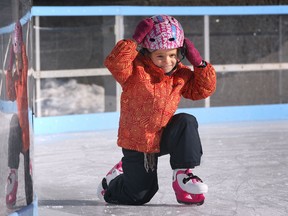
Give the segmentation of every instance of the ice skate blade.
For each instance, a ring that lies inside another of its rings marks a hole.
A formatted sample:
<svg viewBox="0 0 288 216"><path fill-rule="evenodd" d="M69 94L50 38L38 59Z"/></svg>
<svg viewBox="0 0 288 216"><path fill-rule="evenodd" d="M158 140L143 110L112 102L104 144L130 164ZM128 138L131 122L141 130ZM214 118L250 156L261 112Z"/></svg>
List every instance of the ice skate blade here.
<svg viewBox="0 0 288 216"><path fill-rule="evenodd" d="M200 206L204 204L204 200L200 202L196 203L190 202L185 202L177 199L177 201L179 204L192 205L196 206Z"/></svg>

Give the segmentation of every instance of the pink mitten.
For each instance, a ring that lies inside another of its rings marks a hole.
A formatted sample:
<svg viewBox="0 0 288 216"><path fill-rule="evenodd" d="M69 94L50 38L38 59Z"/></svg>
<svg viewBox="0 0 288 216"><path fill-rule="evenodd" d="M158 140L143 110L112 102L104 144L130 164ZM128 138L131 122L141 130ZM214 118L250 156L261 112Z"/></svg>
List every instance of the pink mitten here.
<svg viewBox="0 0 288 216"><path fill-rule="evenodd" d="M139 44L141 44L146 35L151 31L154 25L154 21L150 18L147 18L143 20L139 22L139 23L136 27L133 37L134 40Z"/></svg>
<svg viewBox="0 0 288 216"><path fill-rule="evenodd" d="M194 66L200 66L200 65L202 62L202 58L199 52L194 46L193 42L192 42L187 38L185 38L184 41L184 46L186 46L186 57L189 62Z"/></svg>

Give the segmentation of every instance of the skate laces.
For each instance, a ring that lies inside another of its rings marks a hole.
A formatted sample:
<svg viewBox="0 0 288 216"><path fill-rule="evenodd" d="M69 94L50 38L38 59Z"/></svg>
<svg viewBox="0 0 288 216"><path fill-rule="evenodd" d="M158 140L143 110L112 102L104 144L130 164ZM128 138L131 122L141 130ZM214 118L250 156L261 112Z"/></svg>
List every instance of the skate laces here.
<svg viewBox="0 0 288 216"><path fill-rule="evenodd" d="M10 173L7 179L7 181L9 185L12 184L13 179L12 178L12 173Z"/></svg>
<svg viewBox="0 0 288 216"><path fill-rule="evenodd" d="M187 176L186 178L183 178L183 183L185 184L191 180L192 180L193 183L198 182L202 182L203 184L203 181L197 176L193 174L190 170L186 170L185 173Z"/></svg>
<svg viewBox="0 0 288 216"><path fill-rule="evenodd" d="M12 192L14 186L17 181L17 173L14 171L10 172L10 173L7 179L7 184L6 189L7 193L11 193L11 190Z"/></svg>

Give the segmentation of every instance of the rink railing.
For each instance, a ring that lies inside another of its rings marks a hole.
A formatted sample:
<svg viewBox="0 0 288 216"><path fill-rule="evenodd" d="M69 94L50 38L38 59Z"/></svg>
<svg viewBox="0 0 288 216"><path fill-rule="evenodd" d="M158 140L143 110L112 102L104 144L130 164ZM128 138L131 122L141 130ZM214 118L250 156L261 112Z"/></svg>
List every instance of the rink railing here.
<svg viewBox="0 0 288 216"><path fill-rule="evenodd" d="M124 38L124 16L148 16L158 14L161 10L161 14L165 14L183 16L203 16L204 22L204 59L210 62L210 53L209 16L216 15L230 15L234 16L241 15L275 15L288 14L288 5L284 6L80 6L44 7L40 6L34 7L32 9L31 15L35 17L36 27L39 23L39 17L42 16L115 16L115 40L116 42ZM41 92L40 83L42 78L82 77L85 76L96 76L111 75L106 68L98 68L82 70L41 71L40 67L41 63L40 56L40 51L39 43L40 33L39 28L35 28L36 50L36 65L34 75L36 82L36 102L36 116L41 118ZM276 70L288 70L288 63L272 63L270 64L245 64L223 65L214 65L217 73L248 71L252 72L259 70L263 71ZM120 111L120 96L122 91L120 86L117 82L116 87L116 111ZM210 107L210 96L205 101L205 107Z"/></svg>
<svg viewBox="0 0 288 216"><path fill-rule="evenodd" d="M158 14L160 10L162 14L167 14L177 16L203 16L204 22L204 57L208 62L210 59L209 16L216 15L229 15L233 16L244 15L281 15L288 14L288 5L280 6L196 6L114 6L62 7L33 7L31 13L34 16L37 24L37 17L46 16L115 16L115 41L118 41L124 37L124 16L148 16ZM288 119L287 112L288 104L280 105L251 106L223 107L205 109L201 108L185 109L179 109L178 112L184 111L196 115L201 123L210 122L227 122L231 121ZM120 101L119 101L121 89L118 84L116 93L117 103L117 112L111 113L99 113L83 115L64 116L35 119L35 125L38 125L35 129L35 134L47 133L51 133L50 121L56 121L60 124L55 128L55 132L67 132L67 124L69 127L70 131L85 130L96 130L117 128L119 115ZM96 76L111 75L106 68L101 68L78 70L44 71L40 71L40 56L36 54L36 69L33 76L39 81L38 87L40 92L40 78L88 76ZM246 71L245 72L255 71L288 70L288 63L270 63L268 64L244 64L222 65L213 65L218 73ZM209 98L205 100L205 107L211 107ZM39 110L39 103L37 107Z"/></svg>
<svg viewBox="0 0 288 216"><path fill-rule="evenodd" d="M32 16L111 16L115 15L124 16L142 16L159 14L159 10L162 14L167 14L180 16L185 15L193 16L216 15L272 15L276 15L287 14L288 5L260 5L256 6L32 6Z"/></svg>

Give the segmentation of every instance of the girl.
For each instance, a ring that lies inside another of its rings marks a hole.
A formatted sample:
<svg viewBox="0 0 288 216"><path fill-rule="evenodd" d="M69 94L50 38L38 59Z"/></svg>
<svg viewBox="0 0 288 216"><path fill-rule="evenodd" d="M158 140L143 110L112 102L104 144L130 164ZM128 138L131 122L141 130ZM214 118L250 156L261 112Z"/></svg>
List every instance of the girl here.
<svg viewBox="0 0 288 216"><path fill-rule="evenodd" d="M133 39L120 40L105 60L105 65L122 87L120 120L117 145L122 148L123 159L110 170L99 185L97 191L98 197L109 203L135 205L141 205L149 202L158 190L157 169L158 156L170 154L170 165L173 170L173 180L172 185L179 203L202 205L205 198L203 194L208 191L207 185L203 183L201 179L192 173L192 169L200 164L202 153L202 148L198 132L198 123L194 116L183 113L174 115L182 96L192 100L200 100L212 95L216 87L216 74L212 65L204 61L191 41L184 37L184 32L179 22L173 17L165 15L160 15L142 20L136 28ZM185 56L194 67L194 71L180 62Z"/></svg>

